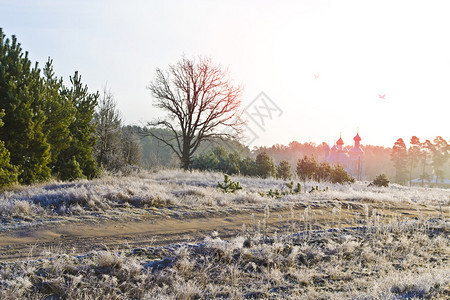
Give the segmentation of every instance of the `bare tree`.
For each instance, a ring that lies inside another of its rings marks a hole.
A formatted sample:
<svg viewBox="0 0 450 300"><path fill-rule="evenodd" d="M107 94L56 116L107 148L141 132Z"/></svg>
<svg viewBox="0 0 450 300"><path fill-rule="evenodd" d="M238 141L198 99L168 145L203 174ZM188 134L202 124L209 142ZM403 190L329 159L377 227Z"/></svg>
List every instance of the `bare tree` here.
<svg viewBox="0 0 450 300"><path fill-rule="evenodd" d="M176 65L169 65L168 71L164 72L158 68L156 72L156 78L148 87L155 99L155 106L167 112L166 118L147 123L149 127L157 127L169 129L173 134L164 136L158 134L149 128L143 129L143 134L149 135L162 142L172 150L180 158L182 168L188 169L192 161L192 157L201 142L205 140L240 138L243 123L240 110L242 87L234 86L228 76L228 72L221 67L212 63L210 59L202 57L195 59L188 59L183 57Z"/></svg>
<svg viewBox="0 0 450 300"><path fill-rule="evenodd" d="M130 166L139 166L142 161L142 147L139 141L138 129L131 126L126 126L121 128L121 142L123 157L125 163Z"/></svg>

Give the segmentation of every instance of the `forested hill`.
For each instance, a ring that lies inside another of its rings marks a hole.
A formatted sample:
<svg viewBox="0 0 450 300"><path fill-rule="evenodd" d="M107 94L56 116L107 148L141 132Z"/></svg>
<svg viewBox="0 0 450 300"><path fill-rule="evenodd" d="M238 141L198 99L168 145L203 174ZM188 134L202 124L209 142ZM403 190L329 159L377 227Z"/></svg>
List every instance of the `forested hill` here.
<svg viewBox="0 0 450 300"><path fill-rule="evenodd" d="M147 168L162 166L179 167L180 163L179 159L171 149L156 139L149 136L142 136L141 134L140 141L142 148L142 165ZM200 144L199 148L195 151L194 156L199 156L207 153L217 147L222 147L227 153L237 153L243 158L253 156L249 148L237 141L231 140L224 140L216 139L212 141L205 141ZM173 134L170 130L164 129L154 128L150 130L155 132L160 136L165 136L168 140L173 138ZM136 133L142 132L142 127L134 126ZM176 140L172 141L173 146L176 146Z"/></svg>

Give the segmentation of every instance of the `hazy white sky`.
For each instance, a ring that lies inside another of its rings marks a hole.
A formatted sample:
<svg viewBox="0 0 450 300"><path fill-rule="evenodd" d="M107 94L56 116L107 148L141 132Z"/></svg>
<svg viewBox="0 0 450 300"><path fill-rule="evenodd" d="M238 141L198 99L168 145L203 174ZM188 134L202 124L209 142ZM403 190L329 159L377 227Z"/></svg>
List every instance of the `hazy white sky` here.
<svg viewBox="0 0 450 300"><path fill-rule="evenodd" d="M412 135L431 139L440 134L448 140L450 132L450 1L382 1L346 0L326 1L315 0L305 1L216 1L212 0L196 1L60 1L54 0L40 1L0 0L0 24L7 36L15 34L32 59L41 62L41 67L49 55L53 59L56 73L68 82L68 77L77 69L91 90L101 90L106 82L116 97L120 109L127 123L138 124L162 115L151 105L152 99L146 87L153 78L157 67L165 68L168 64L175 63L184 54L189 57L200 55L210 56L216 62L228 67L232 78L246 87L243 97L244 107L250 104L260 92L265 92L283 113L274 115L272 120L267 119L262 130L250 120L249 126L258 137L252 145L288 144L291 140L335 143L341 131L345 143L351 143L358 127L363 143L390 146L401 136L407 142ZM378 97L385 94L384 100Z"/></svg>

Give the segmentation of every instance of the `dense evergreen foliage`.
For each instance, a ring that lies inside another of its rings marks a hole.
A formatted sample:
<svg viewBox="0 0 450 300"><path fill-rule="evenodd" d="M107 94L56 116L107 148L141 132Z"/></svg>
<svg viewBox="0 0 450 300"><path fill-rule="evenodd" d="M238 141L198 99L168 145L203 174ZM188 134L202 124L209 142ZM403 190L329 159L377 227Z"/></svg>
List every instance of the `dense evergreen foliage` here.
<svg viewBox="0 0 450 300"><path fill-rule="evenodd" d="M81 83L81 76L76 72L70 79L72 87L68 88L64 86L61 78L56 78L53 71L52 60L48 60L43 70L39 68L37 63L33 66L28 57L28 51L24 53L15 36L10 39L6 38L0 28L0 109L5 112L3 119L4 125L0 129L0 140L4 141L5 147L10 154L10 163L18 168L18 181L25 184L47 180L51 175L64 180L82 177L92 178L98 174L98 169L94 160L92 150L96 140L96 128L93 122L94 112L97 102L98 94L90 94L87 87ZM7 157L6 152L2 151L3 157Z"/></svg>
<svg viewBox="0 0 450 300"><path fill-rule="evenodd" d="M10 154L8 150L6 149L3 141L0 141L0 188L11 184L16 182L19 173L17 167L11 165L10 162ZM5 114L2 110L0 113L0 126L1 128L4 124L1 119Z"/></svg>
<svg viewBox="0 0 450 300"><path fill-rule="evenodd" d="M284 160L280 162L280 163L277 167L277 171L276 173L278 178L285 180L290 180L292 176L291 167L288 161Z"/></svg>
<svg viewBox="0 0 450 300"><path fill-rule="evenodd" d="M266 152L261 152L263 153L259 153L256 157L256 171L257 175L263 178L271 177L275 177L276 173L276 171L274 163L272 159Z"/></svg>
<svg viewBox="0 0 450 300"><path fill-rule="evenodd" d="M6 147L10 153L12 164L18 166L21 171L19 181L25 183L45 180L50 177L50 169L48 165L51 159L50 148L43 128L46 118L43 108L44 99L44 85L37 63L33 68L27 52L23 53L22 49L14 35L10 41L0 30L0 107L6 114L3 119L4 125L0 130L0 139L4 141Z"/></svg>

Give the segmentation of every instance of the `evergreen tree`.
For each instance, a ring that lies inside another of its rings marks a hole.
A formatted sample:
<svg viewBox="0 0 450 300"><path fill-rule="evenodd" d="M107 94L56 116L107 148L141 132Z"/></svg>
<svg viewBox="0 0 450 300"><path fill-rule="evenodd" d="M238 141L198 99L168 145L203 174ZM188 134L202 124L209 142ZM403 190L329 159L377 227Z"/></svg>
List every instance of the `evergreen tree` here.
<svg viewBox="0 0 450 300"><path fill-rule="evenodd" d="M291 167L288 161L284 160L280 162L280 163L277 167L277 178L280 178L284 180L289 180L292 178Z"/></svg>
<svg viewBox="0 0 450 300"><path fill-rule="evenodd" d="M422 187L424 183L424 180L430 180L430 175L427 171L427 167L429 166L431 158L431 153L433 146L433 144L428 140L424 141L426 142L420 144L421 149L419 159L419 163L422 169L422 171L420 177L422 181Z"/></svg>
<svg viewBox="0 0 450 300"><path fill-rule="evenodd" d="M193 169L214 171L218 169L217 167L219 163L219 159L216 157L215 153L211 150L205 154L198 156L195 157L193 161L192 166Z"/></svg>
<svg viewBox="0 0 450 300"><path fill-rule="evenodd" d="M218 159L219 161L217 166L217 170L230 175L239 173L240 169L240 158L238 154L236 153L228 153L223 147L219 146L220 147L216 147L213 151L215 155Z"/></svg>
<svg viewBox="0 0 450 300"><path fill-rule="evenodd" d="M409 168L409 181L411 185L413 168L415 168L418 164L420 159L421 145L419 138L415 136L412 136L410 142L410 146L408 149L407 157L407 161Z"/></svg>
<svg viewBox="0 0 450 300"><path fill-rule="evenodd" d="M0 140L4 140L6 148L10 151L11 164L18 166L21 171L19 181L27 184L48 179L51 171L47 165L50 161L50 146L47 141L43 128L46 117L42 109L43 98L43 84L37 64L32 68L27 52L23 53L22 49L15 36L10 40L6 38L0 28L0 109L5 110L4 125L0 130Z"/></svg>
<svg viewBox="0 0 450 300"><path fill-rule="evenodd" d="M43 104L43 110L47 118L44 124L43 129L46 134L48 143L50 144L51 160L49 166L55 176L59 176L57 166L59 154L67 150L70 145L71 137L69 127L75 119L76 109L71 101L63 91L64 88L62 79L56 78L53 71L52 60L49 58L43 71L44 79L44 94L45 100Z"/></svg>
<svg viewBox="0 0 450 300"><path fill-rule="evenodd" d="M300 179L301 179L305 182L307 180L314 180L319 172L319 165L316 159L312 156L313 157L304 156L303 158L298 160L297 165L297 173Z"/></svg>
<svg viewBox="0 0 450 300"><path fill-rule="evenodd" d="M436 176L435 181L436 185L438 182L438 180L444 177L444 172L443 174L442 168L449 158L450 156L450 150L449 145L446 140L441 137L442 136L438 136L434 139L434 143L432 146L431 150L432 164L435 176Z"/></svg>
<svg viewBox="0 0 450 300"><path fill-rule="evenodd" d="M253 159L249 157L245 157L240 163L240 172L242 175L249 176L256 176L257 174L257 170L256 161Z"/></svg>
<svg viewBox="0 0 450 300"><path fill-rule="evenodd" d="M262 152L257 155L256 160L256 165L257 175L263 178L264 178L271 177L269 176L275 177L276 173L274 164L272 159L266 152Z"/></svg>
<svg viewBox="0 0 450 300"><path fill-rule="evenodd" d="M95 133L96 131L96 125L94 121L95 109L99 95L98 93L92 94L88 93L88 87L82 84L80 75L76 72L70 79L72 86L64 89L63 94L74 104L76 111L74 120L69 126L70 138L69 147L62 152L59 156L55 168L60 175L61 179L66 180L76 179L75 175L70 172L76 169L69 167L68 162L75 160L81 170L83 175L89 179L96 177L99 173L96 163L93 157L93 151L96 141Z"/></svg>
<svg viewBox="0 0 450 300"><path fill-rule="evenodd" d="M321 162L318 166L318 170L317 174L316 179L318 182L323 181L331 181L331 178L333 169L331 165L327 162Z"/></svg>
<svg viewBox="0 0 450 300"><path fill-rule="evenodd" d="M17 167L11 165L10 162L10 155L9 151L5 148L4 143L3 141L0 141L0 188L7 186L13 183L17 182L17 178L19 174L19 171ZM1 128L4 124L1 119L4 115L5 115L3 111L0 111L0 126Z"/></svg>
<svg viewBox="0 0 450 300"><path fill-rule="evenodd" d="M331 168L331 178L330 178L332 183L337 183L341 184L346 183L354 183L356 179L349 174L348 174L341 164L334 164Z"/></svg>
<svg viewBox="0 0 450 300"><path fill-rule="evenodd" d="M406 146L403 140L404 139L399 138L395 143L392 149L391 158L394 164L394 166L396 170L396 174L395 179L397 183L404 184L406 180L407 174L406 168L407 162L407 153Z"/></svg>

